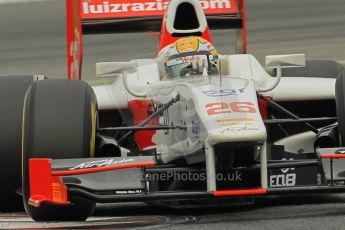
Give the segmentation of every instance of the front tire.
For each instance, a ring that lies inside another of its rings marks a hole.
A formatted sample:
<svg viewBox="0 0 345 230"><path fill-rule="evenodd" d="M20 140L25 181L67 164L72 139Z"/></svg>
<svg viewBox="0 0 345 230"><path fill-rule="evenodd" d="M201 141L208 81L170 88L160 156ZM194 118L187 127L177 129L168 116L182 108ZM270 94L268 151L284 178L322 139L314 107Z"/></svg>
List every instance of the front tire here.
<svg viewBox="0 0 345 230"><path fill-rule="evenodd" d="M71 197L72 206L60 206L47 203L43 203L39 208L28 204L30 193L28 169L28 163L30 158L48 158L57 159L80 158L89 158L94 156L95 144L96 108L97 104L95 95L92 89L86 82L63 79L53 79L35 82L31 87L26 94L24 107L23 138L23 153L22 157L23 169L22 181L24 205L27 212L35 221L50 221L57 220L61 221L80 220L85 220L94 211L95 203L87 201L77 197Z"/></svg>

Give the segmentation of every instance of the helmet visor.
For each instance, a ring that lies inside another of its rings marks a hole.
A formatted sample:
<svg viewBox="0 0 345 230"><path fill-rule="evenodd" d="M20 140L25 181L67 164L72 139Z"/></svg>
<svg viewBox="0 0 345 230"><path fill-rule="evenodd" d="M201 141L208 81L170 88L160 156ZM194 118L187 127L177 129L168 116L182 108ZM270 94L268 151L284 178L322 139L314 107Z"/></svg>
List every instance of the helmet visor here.
<svg viewBox="0 0 345 230"><path fill-rule="evenodd" d="M192 64L193 61L203 61L203 60L207 61L207 56L205 55L193 55L189 56L185 56L176 58L170 60L166 63L166 67L168 74L169 78L176 78L183 77L200 74L198 71L193 69Z"/></svg>
<svg viewBox="0 0 345 230"><path fill-rule="evenodd" d="M187 76L187 73L191 72L187 70L192 70L192 63L185 63L183 64L178 64L167 67L168 76L172 78L178 78L182 77Z"/></svg>

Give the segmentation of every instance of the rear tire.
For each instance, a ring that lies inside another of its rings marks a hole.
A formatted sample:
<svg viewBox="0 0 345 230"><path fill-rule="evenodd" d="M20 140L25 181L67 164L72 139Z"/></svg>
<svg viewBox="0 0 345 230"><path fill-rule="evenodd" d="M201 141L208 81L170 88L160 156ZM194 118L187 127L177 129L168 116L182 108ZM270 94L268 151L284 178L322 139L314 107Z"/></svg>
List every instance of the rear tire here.
<svg viewBox="0 0 345 230"><path fill-rule="evenodd" d="M306 62L306 66L304 67L288 68L282 69L282 76L285 77L305 77L324 78L338 78L341 74L342 70L342 66L337 62L332 60L307 60Z"/></svg>
<svg viewBox="0 0 345 230"><path fill-rule="evenodd" d="M66 206L62 206L44 203L39 208L28 204L30 194L28 170L28 160L31 158L48 158L57 159L80 158L89 158L94 156L96 116L96 108L97 104L95 95L91 87L86 83L82 81L76 81L64 79L53 79L35 82L26 93L24 112L23 137L23 153L22 157L23 163L23 193L24 205L27 212L35 221L50 221L57 220L61 221L84 220L88 218L92 213L96 204L77 197L70 197L71 201L74 205Z"/></svg>
<svg viewBox="0 0 345 230"><path fill-rule="evenodd" d="M33 76L4 76L0 77L0 103L1 107L0 118L0 141L1 139L0 149L0 211L17 211L23 209L22 198L14 192L21 187L21 139L22 117L22 112L25 94L27 90L33 82Z"/></svg>
<svg viewBox="0 0 345 230"><path fill-rule="evenodd" d="M345 70L344 70L341 75L337 78L335 87L336 107L338 126L339 136L340 146L345 146Z"/></svg>

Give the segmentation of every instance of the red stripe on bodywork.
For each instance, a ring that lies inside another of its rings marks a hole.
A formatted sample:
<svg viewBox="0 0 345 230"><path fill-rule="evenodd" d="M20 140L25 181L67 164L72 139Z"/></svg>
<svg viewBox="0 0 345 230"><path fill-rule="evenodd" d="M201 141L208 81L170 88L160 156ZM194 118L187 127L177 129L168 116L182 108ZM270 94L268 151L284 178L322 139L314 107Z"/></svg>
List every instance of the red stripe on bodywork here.
<svg viewBox="0 0 345 230"><path fill-rule="evenodd" d="M138 125L143 121L148 118L148 112L149 114L148 107L150 103L152 103L150 100L132 100L128 102L128 107L131 111L133 115L133 123L134 125ZM147 131L136 131L134 135L136 143L138 144L139 150L142 150L148 147L156 145L152 140L153 136L156 132L156 130L149 130ZM155 119L147 124L148 125L158 125L158 121L159 117L156 118L158 119Z"/></svg>
<svg viewBox="0 0 345 230"><path fill-rule="evenodd" d="M72 170L58 171L54 171L50 173L54 176L64 176L75 175L100 172L115 170L123 169L128 168L143 167L147 167L154 166L155 164L155 162L142 162L140 163L125 164L119 165L109 166L93 168L83 169Z"/></svg>
<svg viewBox="0 0 345 230"><path fill-rule="evenodd" d="M264 121L267 117L267 113L268 103L261 98L258 98L258 103L260 111L261 116Z"/></svg>
<svg viewBox="0 0 345 230"><path fill-rule="evenodd" d="M321 158L332 159L345 158L345 154L321 154Z"/></svg>
<svg viewBox="0 0 345 230"><path fill-rule="evenodd" d="M260 188L258 189L254 189L236 190L227 190L215 191L214 190L213 195L217 197L222 196L236 196L251 195L255 195L266 194L268 190Z"/></svg>

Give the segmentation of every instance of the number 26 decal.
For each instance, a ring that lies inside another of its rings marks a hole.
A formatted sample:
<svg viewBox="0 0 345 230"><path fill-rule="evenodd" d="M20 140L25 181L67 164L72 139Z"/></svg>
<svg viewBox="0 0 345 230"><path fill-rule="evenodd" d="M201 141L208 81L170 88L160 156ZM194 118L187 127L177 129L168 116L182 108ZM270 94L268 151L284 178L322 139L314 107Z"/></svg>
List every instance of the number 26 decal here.
<svg viewBox="0 0 345 230"><path fill-rule="evenodd" d="M207 110L208 115L214 115L228 113L255 113L256 111L255 107L254 109L254 104L250 102L233 102L229 104L228 103L220 102L218 103L210 103L206 105L205 106L205 107Z"/></svg>

